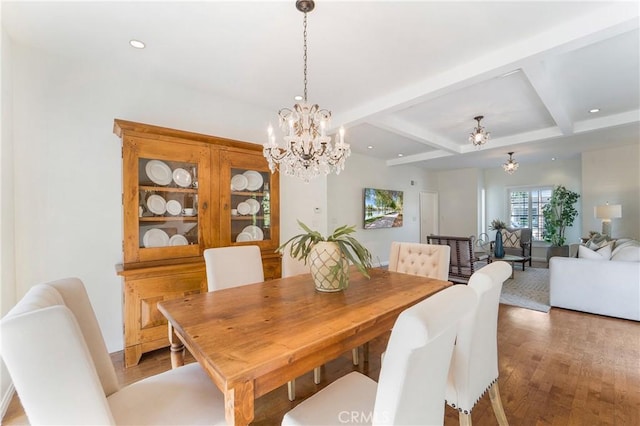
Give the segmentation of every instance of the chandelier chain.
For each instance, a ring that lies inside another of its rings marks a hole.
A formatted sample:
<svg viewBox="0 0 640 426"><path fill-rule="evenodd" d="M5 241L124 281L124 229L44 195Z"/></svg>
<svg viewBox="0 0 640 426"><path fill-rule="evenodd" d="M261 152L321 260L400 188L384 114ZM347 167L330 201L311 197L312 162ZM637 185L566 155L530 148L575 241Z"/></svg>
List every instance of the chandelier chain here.
<svg viewBox="0 0 640 426"><path fill-rule="evenodd" d="M304 102L307 103L307 13L304 11L303 29L304 28L303 32L304 44L304 52L303 56L304 62Z"/></svg>
<svg viewBox="0 0 640 426"><path fill-rule="evenodd" d="M308 104L308 78L307 13L314 9L314 0L296 0L296 8L304 13L303 28L303 52L304 66L303 70L304 96L304 101L296 104L291 108L283 108L279 110L278 115L279 126L283 133L283 143L278 143L272 127L268 128L268 139L263 148L263 155L267 160L272 174L280 169L284 174L301 178L306 182L317 175L326 175L333 172L337 174L344 169L345 159L351 155L350 145L344 141L344 128L341 127L335 137L335 143L331 143L332 137L328 135L331 112L322 108L317 104Z"/></svg>

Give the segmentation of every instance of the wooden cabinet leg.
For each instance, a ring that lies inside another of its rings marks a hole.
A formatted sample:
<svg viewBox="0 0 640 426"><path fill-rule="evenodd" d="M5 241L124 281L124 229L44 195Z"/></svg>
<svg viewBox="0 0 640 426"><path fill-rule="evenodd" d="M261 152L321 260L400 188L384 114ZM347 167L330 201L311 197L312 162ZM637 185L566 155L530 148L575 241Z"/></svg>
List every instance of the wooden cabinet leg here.
<svg viewBox="0 0 640 426"><path fill-rule="evenodd" d="M184 365L185 348L183 344L176 334L171 324L172 323L168 323L168 335L170 343L172 369L174 369Z"/></svg>

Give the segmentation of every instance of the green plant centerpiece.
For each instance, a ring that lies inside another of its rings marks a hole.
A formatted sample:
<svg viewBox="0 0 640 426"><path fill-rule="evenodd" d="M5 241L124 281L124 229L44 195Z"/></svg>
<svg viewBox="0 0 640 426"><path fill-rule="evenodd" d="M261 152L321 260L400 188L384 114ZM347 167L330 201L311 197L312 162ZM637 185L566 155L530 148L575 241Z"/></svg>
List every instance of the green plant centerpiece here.
<svg viewBox="0 0 640 426"><path fill-rule="evenodd" d="M317 231L312 230L298 219L298 224L306 232L293 236L275 251L283 253L289 245L289 253L291 257L309 263L311 273L318 291L327 292L334 292L343 290L348 287L349 275L348 270L349 262L357 266L358 270L369 279L367 268L371 268L372 255L363 245L350 234L355 233L355 226L342 226L337 228L325 238Z"/></svg>
<svg viewBox="0 0 640 426"><path fill-rule="evenodd" d="M495 231L506 229L507 227L504 221L497 219L493 219L489 227L489 230L497 230Z"/></svg>
<svg viewBox="0 0 640 426"><path fill-rule="evenodd" d="M569 252L569 247L564 245L566 241L565 232L567 227L572 226L575 219L578 215L575 204L580 196L579 194L560 185L555 187L549 200L548 204L545 204L542 209L544 224L543 239L551 244L547 253L547 260L554 255L568 256ZM556 248L563 247L560 249Z"/></svg>

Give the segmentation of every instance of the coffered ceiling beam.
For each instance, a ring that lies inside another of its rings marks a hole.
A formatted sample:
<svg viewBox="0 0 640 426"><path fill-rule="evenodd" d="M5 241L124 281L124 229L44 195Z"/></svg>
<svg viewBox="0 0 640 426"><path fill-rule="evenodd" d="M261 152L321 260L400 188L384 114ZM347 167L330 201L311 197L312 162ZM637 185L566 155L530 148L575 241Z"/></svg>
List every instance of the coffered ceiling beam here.
<svg viewBox="0 0 640 426"><path fill-rule="evenodd" d="M529 38L488 53L481 57L419 82L375 99L350 110L334 115L334 123L341 123L347 127L359 124L371 117L383 113L391 113L460 89L538 61L542 61L545 56L574 50L595 42L638 28L638 7L630 2L629 9L624 12L617 8L606 12L600 11L586 15ZM558 120L563 131L567 130L568 124L562 113L556 111L554 118ZM549 95L542 95L548 99Z"/></svg>
<svg viewBox="0 0 640 426"><path fill-rule="evenodd" d="M436 149L440 149L450 153L460 153L460 145L448 139L436 134L396 116L392 115L378 116L366 122L381 129L387 130L415 141Z"/></svg>
<svg viewBox="0 0 640 426"><path fill-rule="evenodd" d="M573 123L568 114L560 98L558 89L552 82L548 72L540 62L535 62L522 67L523 71L549 113L559 128L563 135L569 135L573 133Z"/></svg>

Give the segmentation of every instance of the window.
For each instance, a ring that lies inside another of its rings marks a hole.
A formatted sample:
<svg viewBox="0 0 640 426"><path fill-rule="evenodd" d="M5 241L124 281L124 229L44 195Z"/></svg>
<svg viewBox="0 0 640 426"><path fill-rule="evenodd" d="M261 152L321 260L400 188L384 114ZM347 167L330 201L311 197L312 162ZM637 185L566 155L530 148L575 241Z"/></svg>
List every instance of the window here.
<svg viewBox="0 0 640 426"><path fill-rule="evenodd" d="M541 208L548 203L553 191L553 187L526 188L513 188L509 190L509 225L513 227L532 228L532 237L534 241L543 241L544 221Z"/></svg>

